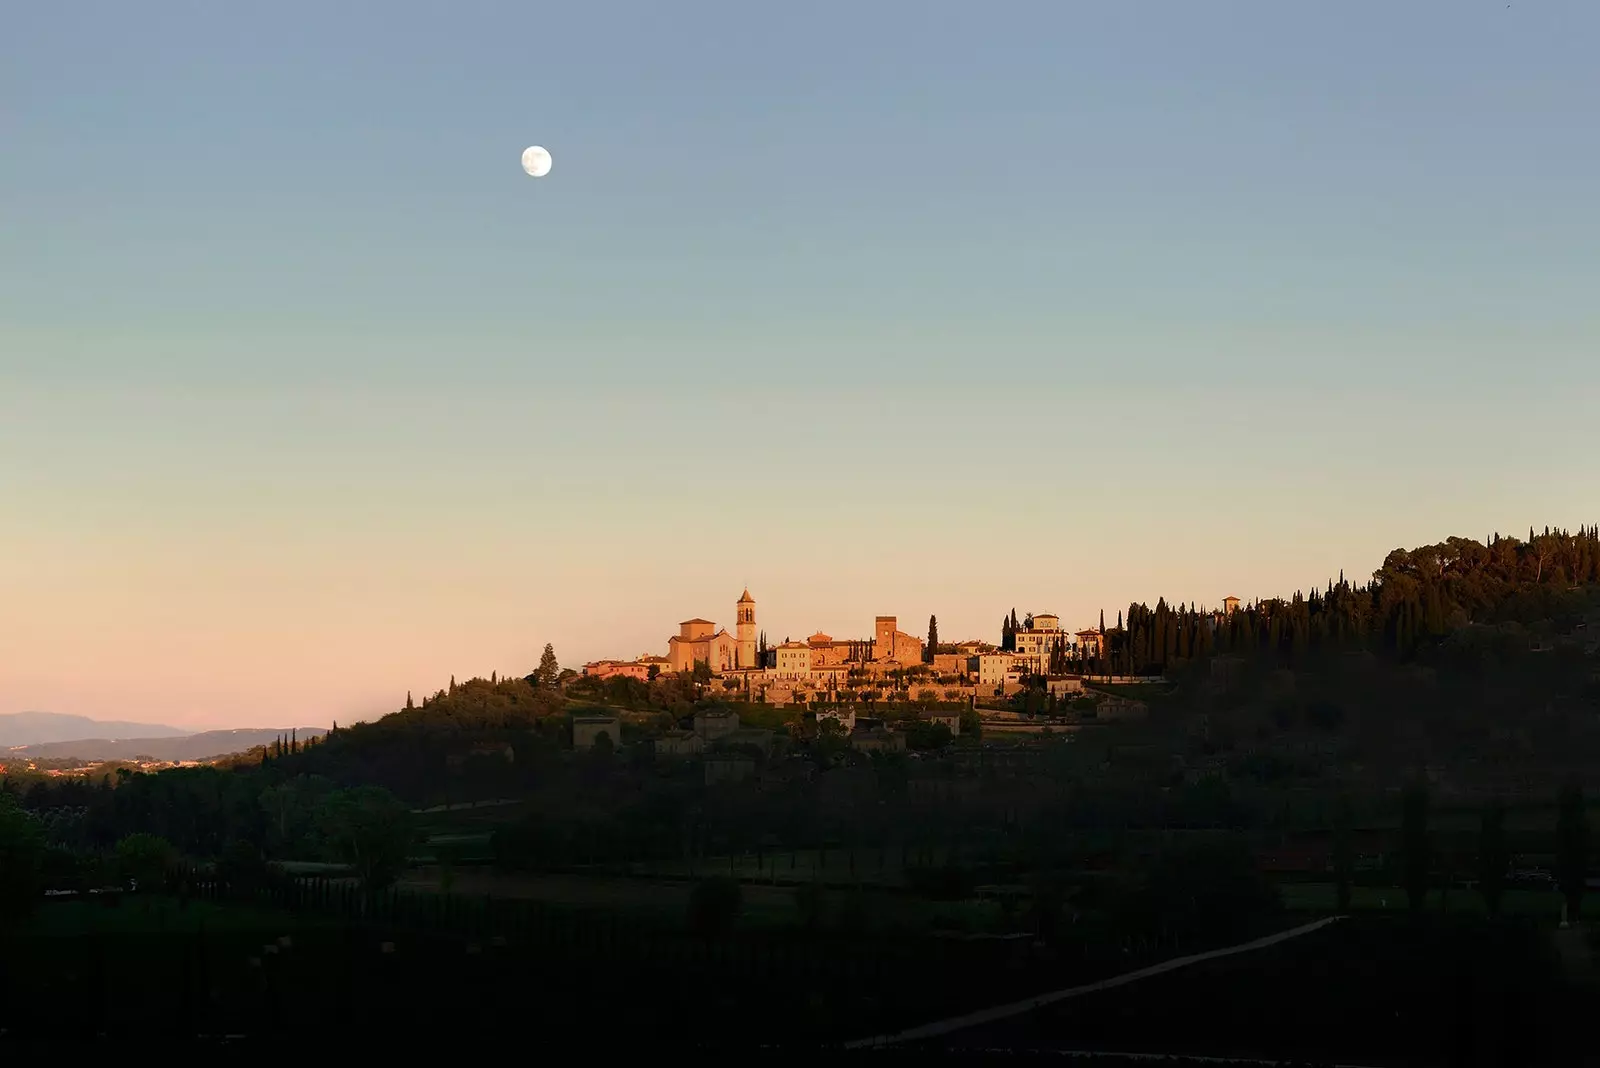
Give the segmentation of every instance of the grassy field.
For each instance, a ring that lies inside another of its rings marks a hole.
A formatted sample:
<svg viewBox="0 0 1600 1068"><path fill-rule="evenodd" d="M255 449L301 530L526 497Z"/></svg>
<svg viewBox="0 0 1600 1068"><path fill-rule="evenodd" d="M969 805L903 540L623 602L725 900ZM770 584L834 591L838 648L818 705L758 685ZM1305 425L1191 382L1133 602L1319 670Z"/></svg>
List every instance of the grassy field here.
<svg viewBox="0 0 1600 1068"><path fill-rule="evenodd" d="M452 872L447 891L461 896L533 900L560 907L629 913L675 924L685 919L693 881L576 874L505 874L477 868ZM878 930L926 930L934 928L977 932L999 930L1004 922L999 906L984 902L934 902L862 888L858 891L833 889L824 892L823 923L831 925L856 924ZM804 922L796 887L747 883L742 886L743 904L741 923L747 926L794 926ZM405 891L444 892L443 874L437 867L414 868L398 886Z"/></svg>
<svg viewBox="0 0 1600 1068"><path fill-rule="evenodd" d="M1559 921L1563 899L1554 891L1507 890L1502 900L1502 912L1508 916L1517 916L1544 921ZM1336 911L1337 889L1334 883L1286 883L1280 887L1286 907L1291 911L1330 914ZM1407 908L1407 898L1402 888L1358 887L1352 887L1352 911L1404 913ZM1436 891L1429 894L1426 911L1461 916L1482 916L1487 914L1481 897L1475 891L1457 888L1445 895Z"/></svg>
<svg viewBox="0 0 1600 1068"><path fill-rule="evenodd" d="M311 926L334 927L337 921L305 913L291 913L267 908L193 900L182 902L173 896L138 894L116 899L96 895L88 899L48 900L39 906L23 929L25 933L40 937L72 937L87 934L170 934L259 932L272 937Z"/></svg>
<svg viewBox="0 0 1600 1068"><path fill-rule="evenodd" d="M1269 948L1212 961L1028 1013L959 1035L957 1044L977 1048L1088 1049L1404 1065L1511 1065L1592 1063L1588 1057L1560 1057L1558 1028L1575 1037L1586 1017L1575 1013L1546 933L1519 921L1490 924L1465 918L1361 916Z"/></svg>
<svg viewBox="0 0 1600 1068"><path fill-rule="evenodd" d="M737 878L741 880L786 883L818 881L832 885L851 886L904 887L905 869L899 848L864 847L852 850L843 847L824 850L812 849L698 859L692 865L687 861L657 862L651 866L650 873L677 878L695 878L716 875ZM926 851L912 849L906 856L906 863L936 867L961 861L972 863L971 850L962 855L947 847L936 847Z"/></svg>

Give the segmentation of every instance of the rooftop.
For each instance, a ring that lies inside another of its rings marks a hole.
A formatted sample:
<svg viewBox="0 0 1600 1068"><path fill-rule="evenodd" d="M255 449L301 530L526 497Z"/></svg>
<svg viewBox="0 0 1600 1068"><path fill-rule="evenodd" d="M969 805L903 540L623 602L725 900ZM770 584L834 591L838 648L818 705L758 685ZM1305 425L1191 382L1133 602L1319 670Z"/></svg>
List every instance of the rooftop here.
<svg viewBox="0 0 1600 1068"><path fill-rule="evenodd" d="M696 644L712 640L719 637L729 636L725 627L718 629L715 633L692 638L685 638L680 635L673 635L668 638L669 643L686 642ZM698 621L707 623L710 621Z"/></svg>
<svg viewBox="0 0 1600 1068"><path fill-rule="evenodd" d="M737 603L739 604L754 603L754 600L751 596L747 587Z"/></svg>

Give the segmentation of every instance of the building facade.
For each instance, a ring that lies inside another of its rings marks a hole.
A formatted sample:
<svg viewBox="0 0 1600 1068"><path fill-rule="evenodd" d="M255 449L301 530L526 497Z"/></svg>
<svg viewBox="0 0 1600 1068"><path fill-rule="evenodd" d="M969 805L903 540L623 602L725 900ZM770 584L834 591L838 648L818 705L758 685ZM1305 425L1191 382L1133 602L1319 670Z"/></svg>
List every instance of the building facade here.
<svg viewBox="0 0 1600 1068"><path fill-rule="evenodd" d="M724 628L718 629L714 623L704 619L696 618L680 622L680 634L669 638L668 659L674 672L692 671L697 662L705 662L714 673L733 669L736 665L738 651L736 639Z"/></svg>
<svg viewBox="0 0 1600 1068"><path fill-rule="evenodd" d="M873 651L873 660L908 666L922 663L924 647L923 641L898 629L896 616L878 616L875 620Z"/></svg>

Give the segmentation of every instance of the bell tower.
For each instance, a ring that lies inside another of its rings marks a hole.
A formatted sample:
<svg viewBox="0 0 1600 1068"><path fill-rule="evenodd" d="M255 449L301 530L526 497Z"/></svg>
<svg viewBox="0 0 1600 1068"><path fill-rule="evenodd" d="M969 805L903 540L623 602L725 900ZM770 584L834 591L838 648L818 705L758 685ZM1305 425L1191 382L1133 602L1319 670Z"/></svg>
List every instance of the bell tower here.
<svg viewBox="0 0 1600 1068"><path fill-rule="evenodd" d="M736 667L741 668L757 668L757 630L755 618L755 602L746 588L736 606L736 626L737 648Z"/></svg>

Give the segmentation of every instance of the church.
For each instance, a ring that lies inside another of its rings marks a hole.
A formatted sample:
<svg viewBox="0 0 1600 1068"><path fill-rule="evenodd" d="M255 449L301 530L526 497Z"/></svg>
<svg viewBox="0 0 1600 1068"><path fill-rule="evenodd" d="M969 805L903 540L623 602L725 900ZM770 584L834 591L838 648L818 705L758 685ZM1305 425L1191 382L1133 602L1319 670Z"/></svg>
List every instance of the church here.
<svg viewBox="0 0 1600 1068"><path fill-rule="evenodd" d="M736 605L736 622L737 636L730 635L726 628L718 629L714 622L699 618L680 622L680 633L668 639L668 657L672 671L691 671L697 662L705 662L715 673L757 668L757 631L755 619L755 602L746 588Z"/></svg>

